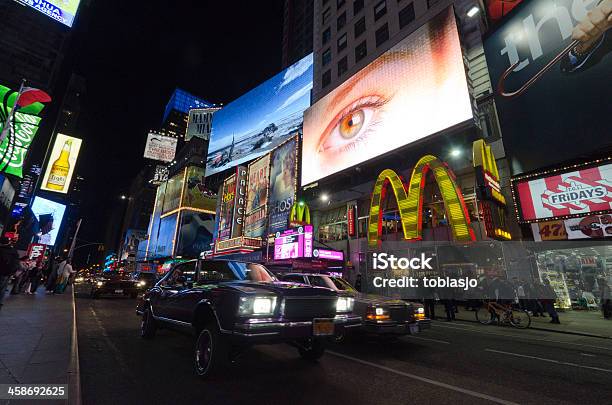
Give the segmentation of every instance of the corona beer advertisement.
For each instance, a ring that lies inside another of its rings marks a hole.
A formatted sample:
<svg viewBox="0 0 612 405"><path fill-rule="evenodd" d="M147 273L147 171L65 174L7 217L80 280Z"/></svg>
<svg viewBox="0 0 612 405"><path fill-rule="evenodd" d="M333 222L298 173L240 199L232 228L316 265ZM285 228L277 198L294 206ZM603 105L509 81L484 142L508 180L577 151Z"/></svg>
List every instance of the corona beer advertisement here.
<svg viewBox="0 0 612 405"><path fill-rule="evenodd" d="M271 160L269 188L269 220L268 233L271 234L287 229L289 215L293 204L295 200L297 175L297 138L294 137L274 150L271 155Z"/></svg>
<svg viewBox="0 0 612 405"><path fill-rule="evenodd" d="M469 120L473 117L459 37L453 10L449 8L425 24L321 99L305 112L304 117L301 181L303 186Z"/></svg>
<svg viewBox="0 0 612 405"><path fill-rule="evenodd" d="M55 20L69 27L72 27L75 18L80 4L80 0L15 0L19 3L26 5Z"/></svg>
<svg viewBox="0 0 612 405"><path fill-rule="evenodd" d="M28 150L38 130L41 119L39 115L45 106L41 103L37 102L19 109L15 114L13 121L13 129L10 135L3 140L0 146L0 172L4 172L22 178L23 176L23 167ZM13 92L9 88L0 85L0 100L2 100L0 107L0 132L5 124L7 117L15 103L17 96L17 92Z"/></svg>
<svg viewBox="0 0 612 405"><path fill-rule="evenodd" d="M46 168L41 186L42 190L60 193L64 194L68 193L72 177L74 173L82 141L81 139L58 133Z"/></svg>

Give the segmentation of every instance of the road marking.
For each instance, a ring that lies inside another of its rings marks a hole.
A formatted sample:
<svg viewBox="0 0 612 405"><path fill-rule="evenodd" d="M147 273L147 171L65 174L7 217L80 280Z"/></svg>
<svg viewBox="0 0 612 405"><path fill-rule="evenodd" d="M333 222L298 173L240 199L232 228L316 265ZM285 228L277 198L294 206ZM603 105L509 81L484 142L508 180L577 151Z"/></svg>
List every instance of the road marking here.
<svg viewBox="0 0 612 405"><path fill-rule="evenodd" d="M450 342L448 341L434 339L417 336L408 335L407 337L414 339L416 339L430 341L445 344L450 344Z"/></svg>
<svg viewBox="0 0 612 405"><path fill-rule="evenodd" d="M587 366L574 363L561 361L534 356L527 355L509 352L491 349L485 349L485 351L490 352L509 355L517 357L528 358L542 361L552 363L563 365L594 370L612 373L612 369L607 369L591 366Z"/></svg>
<svg viewBox="0 0 612 405"><path fill-rule="evenodd" d="M487 400L500 404L509 405L519 405L516 403L482 393L463 388L445 383L398 370L361 359L328 350L326 353L349 360L350 360L382 370L426 383L458 392L471 396Z"/></svg>
<svg viewBox="0 0 612 405"><path fill-rule="evenodd" d="M540 341L551 343L558 343L570 345L594 348L605 350L612 351L612 347L608 347L592 345L576 343L564 341L552 340L544 338L529 337L514 333L508 333L506 334L487 331L480 330L473 327L466 328L462 327L457 327L444 325L440 325L436 324L434 328L443 327L441 328L453 329L471 332L493 335L515 338L523 339L527 340Z"/></svg>
<svg viewBox="0 0 612 405"><path fill-rule="evenodd" d="M587 357L596 357L595 355L587 353L580 353L580 355Z"/></svg>

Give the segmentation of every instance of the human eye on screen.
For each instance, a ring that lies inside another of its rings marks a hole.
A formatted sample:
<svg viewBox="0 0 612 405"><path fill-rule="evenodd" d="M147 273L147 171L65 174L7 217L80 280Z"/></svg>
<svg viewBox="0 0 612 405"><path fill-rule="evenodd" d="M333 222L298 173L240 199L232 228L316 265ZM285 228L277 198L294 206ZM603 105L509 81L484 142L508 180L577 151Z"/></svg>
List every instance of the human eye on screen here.
<svg viewBox="0 0 612 405"><path fill-rule="evenodd" d="M346 151L355 149L360 143L366 141L371 134L379 121L379 116L381 108L389 101L379 95L363 97L351 103L337 114L330 122L327 126L322 135L318 147L318 152Z"/></svg>

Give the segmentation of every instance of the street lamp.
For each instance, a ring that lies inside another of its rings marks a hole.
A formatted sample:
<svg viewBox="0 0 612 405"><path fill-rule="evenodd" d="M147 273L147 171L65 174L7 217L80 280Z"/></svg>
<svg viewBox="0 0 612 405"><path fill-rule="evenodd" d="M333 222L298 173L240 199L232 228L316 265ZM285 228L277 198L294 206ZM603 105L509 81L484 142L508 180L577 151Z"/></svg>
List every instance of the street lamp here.
<svg viewBox="0 0 612 405"><path fill-rule="evenodd" d="M122 195L119 197L123 200L127 199L128 198L124 195Z"/></svg>
<svg viewBox="0 0 612 405"><path fill-rule="evenodd" d="M453 148L450 152L450 156L454 158L460 157L462 153L460 149L456 148Z"/></svg>
<svg viewBox="0 0 612 405"><path fill-rule="evenodd" d="M474 5L467 11L467 16L470 18L474 17L476 15L480 12L480 10L478 6Z"/></svg>
<svg viewBox="0 0 612 405"><path fill-rule="evenodd" d="M325 193L323 193L322 195L321 193L320 200L323 202L327 202L329 200L329 196Z"/></svg>

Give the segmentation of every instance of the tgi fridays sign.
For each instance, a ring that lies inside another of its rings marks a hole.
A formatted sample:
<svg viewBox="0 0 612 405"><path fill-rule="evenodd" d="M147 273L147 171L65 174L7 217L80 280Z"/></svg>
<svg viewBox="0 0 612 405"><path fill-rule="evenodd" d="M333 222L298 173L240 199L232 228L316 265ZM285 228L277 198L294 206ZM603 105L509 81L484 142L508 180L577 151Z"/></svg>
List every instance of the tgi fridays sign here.
<svg viewBox="0 0 612 405"><path fill-rule="evenodd" d="M523 221L528 222L551 218L558 219L593 213L602 213L612 210L612 163L599 166L555 175L534 180L518 181L516 185L520 204L520 213Z"/></svg>

